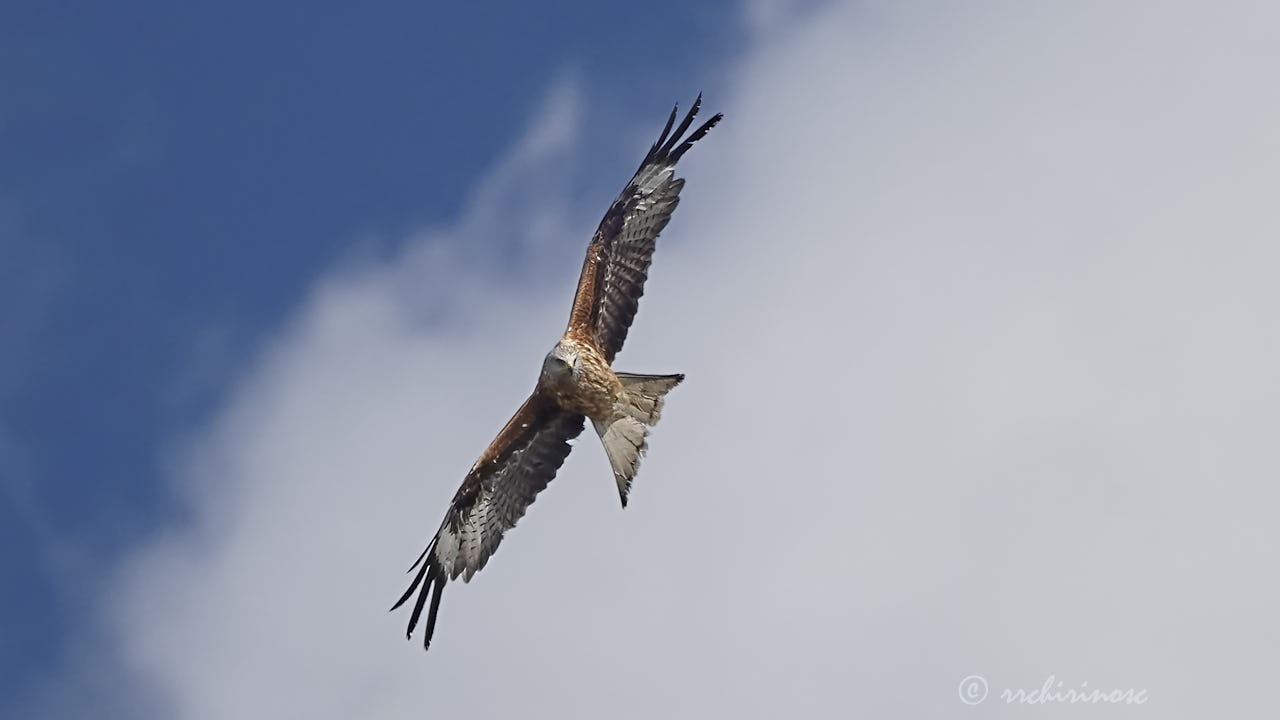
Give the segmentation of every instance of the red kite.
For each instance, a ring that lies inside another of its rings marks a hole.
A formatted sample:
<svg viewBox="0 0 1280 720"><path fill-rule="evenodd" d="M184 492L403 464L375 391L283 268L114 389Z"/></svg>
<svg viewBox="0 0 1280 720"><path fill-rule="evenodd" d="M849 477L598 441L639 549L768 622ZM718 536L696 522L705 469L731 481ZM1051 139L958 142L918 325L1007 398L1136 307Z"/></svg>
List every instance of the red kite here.
<svg viewBox="0 0 1280 720"><path fill-rule="evenodd" d="M680 125L671 133L677 112L674 108L662 132L627 185L606 212L588 247L567 329L544 360L535 389L469 471L453 499L442 525L410 571L419 569L412 583L392 609L396 609L419 591L406 632L410 639L430 595L424 649L430 646L444 585L462 576L464 583L485 566L501 541L558 471L571 449L569 442L583 431L584 418L590 418L606 449L623 507L645 450L648 429L659 421L665 395L683 380L683 375L643 375L615 372L610 366L624 342L642 296L657 238L675 210L685 181L673 175L679 159L723 117L719 113L682 140L700 108L700 95Z"/></svg>

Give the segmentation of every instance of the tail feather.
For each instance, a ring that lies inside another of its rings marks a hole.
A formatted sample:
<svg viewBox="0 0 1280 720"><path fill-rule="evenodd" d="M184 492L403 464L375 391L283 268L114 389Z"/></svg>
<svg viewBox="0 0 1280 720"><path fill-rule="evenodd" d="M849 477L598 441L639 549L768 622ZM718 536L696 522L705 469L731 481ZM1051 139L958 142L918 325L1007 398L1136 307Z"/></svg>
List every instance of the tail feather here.
<svg viewBox="0 0 1280 720"><path fill-rule="evenodd" d="M659 421L666 394L684 379L684 374L662 375L644 375L616 373L626 392L624 399L619 397L619 404L623 406L624 412L648 426L653 426Z"/></svg>
<svg viewBox="0 0 1280 720"><path fill-rule="evenodd" d="M593 423L602 440L615 476L622 506L626 507L631 485L647 447L648 428L659 421L665 395L683 380L684 375L644 375L617 373L625 392L614 402L614 416L604 421L593 419Z"/></svg>
<svg viewBox="0 0 1280 720"><path fill-rule="evenodd" d="M647 427L637 419L628 415L618 414L606 422L593 419L593 423L603 443L614 474L622 505L626 507L631 484L647 447Z"/></svg>

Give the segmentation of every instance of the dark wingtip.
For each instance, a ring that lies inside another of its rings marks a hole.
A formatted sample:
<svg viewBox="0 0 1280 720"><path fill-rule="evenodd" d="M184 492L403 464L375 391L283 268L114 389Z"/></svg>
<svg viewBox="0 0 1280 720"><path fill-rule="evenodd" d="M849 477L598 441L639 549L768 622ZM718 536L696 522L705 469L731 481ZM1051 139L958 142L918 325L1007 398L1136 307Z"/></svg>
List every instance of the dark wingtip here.
<svg viewBox="0 0 1280 720"><path fill-rule="evenodd" d="M406 631L406 639L412 639L412 635L420 619L429 595L431 596L431 603L424 635L424 649L429 646L434 630L443 589L448 579L434 557L429 556L435 544L434 539L427 549L414 565L419 571L406 591L392 607L393 612L409 600L416 591L418 595L410 616Z"/></svg>
<svg viewBox="0 0 1280 720"><path fill-rule="evenodd" d="M641 168L660 154L661 150L667 142L668 135L673 127L675 119L678 113L678 102L673 107L673 108L659 137L645 157L641 165Z"/></svg>
<svg viewBox="0 0 1280 720"><path fill-rule="evenodd" d="M443 588L446 583L446 578L442 575L437 577L428 615L427 626L424 633L424 640L423 645L424 651L429 650L430 644L433 636L437 618L438 611L442 596Z"/></svg>
<svg viewBox="0 0 1280 720"><path fill-rule="evenodd" d="M682 138L699 112L703 95L699 93L689 111L673 132L672 127L678 112L678 103L673 109L658 139L644 158L641 168L652 162L669 162L673 164L679 160L697 140L701 138L722 119L723 114L718 113L691 133L687 138Z"/></svg>
<svg viewBox="0 0 1280 720"><path fill-rule="evenodd" d="M696 142L706 135L710 130L718 124L723 117L723 113L718 113L692 133L671 155L672 162L678 161L692 146Z"/></svg>
<svg viewBox="0 0 1280 720"><path fill-rule="evenodd" d="M699 111L701 103L701 95L699 94L688 113L668 139L660 151L660 155L669 155L674 147L679 143L680 139L688 129Z"/></svg>
<svg viewBox="0 0 1280 720"><path fill-rule="evenodd" d="M410 573L417 569L420 563L422 563L424 559L434 546L435 540L433 539L431 543L429 543L427 547L420 555L406 572L406 574Z"/></svg>
<svg viewBox="0 0 1280 720"><path fill-rule="evenodd" d="M663 146L666 142L669 134L673 126L678 113L678 103L675 103L666 123L660 135L658 140L655 144L655 148Z"/></svg>

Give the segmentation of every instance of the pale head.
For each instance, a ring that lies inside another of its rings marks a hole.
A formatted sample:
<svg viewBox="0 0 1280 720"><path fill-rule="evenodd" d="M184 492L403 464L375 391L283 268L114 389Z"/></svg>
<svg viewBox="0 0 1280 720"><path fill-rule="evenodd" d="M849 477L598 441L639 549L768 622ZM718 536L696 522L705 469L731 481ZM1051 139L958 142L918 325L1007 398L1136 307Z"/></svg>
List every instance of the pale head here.
<svg viewBox="0 0 1280 720"><path fill-rule="evenodd" d="M543 379L555 382L562 382L571 380L579 374L581 369L581 359L576 348L561 341L545 357L541 373Z"/></svg>

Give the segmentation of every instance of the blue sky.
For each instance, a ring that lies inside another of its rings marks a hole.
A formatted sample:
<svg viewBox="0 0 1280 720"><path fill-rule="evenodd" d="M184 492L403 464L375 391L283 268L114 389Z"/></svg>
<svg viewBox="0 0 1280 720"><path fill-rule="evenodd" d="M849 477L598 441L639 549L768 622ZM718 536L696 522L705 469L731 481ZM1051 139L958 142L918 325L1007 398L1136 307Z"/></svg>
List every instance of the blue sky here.
<svg viewBox="0 0 1280 720"><path fill-rule="evenodd" d="M1280 327L1276 326L1280 174L1280 6L1268 1L789 2L427 10L413 4L372 14L252 7L0 8L0 541L3 545L0 716L31 718L102 716L174 718L630 717L941 716L1026 717L1000 694L1051 684L1144 691L1149 703L1115 710L1128 718L1275 716L1276 637L1280 637L1275 478ZM669 400L624 513L599 443L586 432L553 482L474 582L450 584L430 654L404 639L405 612L387 613L464 472L529 390L542 356L561 332L587 237L668 113L699 92L725 119L681 161L682 203L660 239L638 318L615 365L623 371L687 374ZM974 675L991 690L975 710L956 687ZM1079 707L1035 709L1076 717Z"/></svg>
<svg viewBox="0 0 1280 720"><path fill-rule="evenodd" d="M390 253L409 231L456 215L477 177L518 137L550 87L568 75L602 105L580 138L591 167L622 177L632 160L606 131L632 111L659 121L667 105L715 83L718 64L742 39L729 3L655 3L633 13L598 3L387 3L372 7L275 3L123 3L5 3L0 9L0 405L0 544L7 548L0 578L6 621L0 646L0 697L13 699L54 666L96 602L97 588L122 551L176 517L163 472L176 447L219 406L227 385L319 274L347 255ZM493 236L479 252L500 259L509 239Z"/></svg>

